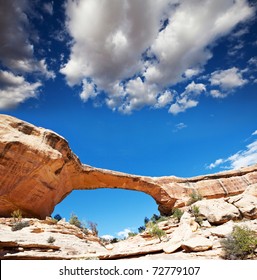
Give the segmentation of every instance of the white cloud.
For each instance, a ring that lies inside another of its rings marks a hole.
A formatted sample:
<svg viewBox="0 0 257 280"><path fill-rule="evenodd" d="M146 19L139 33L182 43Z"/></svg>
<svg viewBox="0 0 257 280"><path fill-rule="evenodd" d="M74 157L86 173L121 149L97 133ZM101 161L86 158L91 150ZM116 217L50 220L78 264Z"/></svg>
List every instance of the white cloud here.
<svg viewBox="0 0 257 280"><path fill-rule="evenodd" d="M28 0L15 0L11 1L1 1L0 6L1 11L0 22L0 58L2 65L6 67L11 71L12 71L24 74L27 73L38 72L47 78L54 78L55 74L51 71L48 70L45 59L39 60L35 58L34 53L34 45L30 41L30 23L29 19L27 15L32 11L31 4Z"/></svg>
<svg viewBox="0 0 257 280"><path fill-rule="evenodd" d="M26 13L28 11L29 5L28 1L24 0L16 0L12 1L1 1L0 33L0 58L3 64L8 67L12 69L19 70L23 71L23 70L31 67L31 59L33 56L33 45L29 43L28 33L24 31L29 27L29 22Z"/></svg>
<svg viewBox="0 0 257 280"><path fill-rule="evenodd" d="M132 232L129 228L128 228L124 229L124 230L117 233L117 236L121 238L127 238L129 233Z"/></svg>
<svg viewBox="0 0 257 280"><path fill-rule="evenodd" d="M257 56L253 56L255 57L250 58L248 61L249 64L253 66L257 67Z"/></svg>
<svg viewBox="0 0 257 280"><path fill-rule="evenodd" d="M100 237L106 240L110 241L115 238L113 237L115 236L110 235L103 235Z"/></svg>
<svg viewBox="0 0 257 280"><path fill-rule="evenodd" d="M85 77L91 77L99 87L107 89L118 80L130 77L142 69L141 55L151 44L158 34L159 24L165 5L168 1L162 0L137 1L103 0L102 1L92 0L76 1L68 0L66 5L67 23L67 27L70 34L74 40L74 44L71 49L71 54L70 59L66 65L60 71L66 75L67 80L70 85L78 84Z"/></svg>
<svg viewBox="0 0 257 280"><path fill-rule="evenodd" d="M174 128L173 132L176 132L183 129L187 127L188 126L184 123L182 122L180 123L179 123L175 125L175 130Z"/></svg>
<svg viewBox="0 0 257 280"><path fill-rule="evenodd" d="M210 93L211 96L215 98L223 98L227 97L228 94L220 92L219 90L211 90Z"/></svg>
<svg viewBox="0 0 257 280"><path fill-rule="evenodd" d="M193 77L194 76L198 75L201 71L201 69L187 69L184 73L185 77L189 79Z"/></svg>
<svg viewBox="0 0 257 280"><path fill-rule="evenodd" d="M174 115L185 111L190 108L192 108L198 105L198 101L196 100L201 93L206 91L206 88L204 84L200 83L196 84L193 80L189 85L188 84L184 92L180 95L176 97L176 102L170 106L169 111L169 113L171 113Z"/></svg>
<svg viewBox="0 0 257 280"><path fill-rule="evenodd" d="M252 144L247 145L246 149L235 154L228 158L228 160L232 169L238 169L242 167L244 167L255 164L257 163L257 140L251 143Z"/></svg>
<svg viewBox="0 0 257 280"><path fill-rule="evenodd" d="M225 161L222 159L218 159L213 163L212 163L206 167L209 169L211 169L215 168L223 163Z"/></svg>
<svg viewBox="0 0 257 280"><path fill-rule="evenodd" d="M198 0L185 1L168 0L128 1L86 0L68 0L66 6L66 25L69 33L73 39L70 56L67 64L59 71L64 74L70 86L82 83L84 79L90 78L100 91L104 90L106 95L106 103L111 109L127 113L145 106L152 106L156 108L163 108L172 101L172 95L166 92L169 87L183 80L198 75L212 55L210 46L219 38L231 32L237 24L250 18L254 13L254 8L250 7L246 0L219 0L215 1L209 0L204 1ZM180 97L170 109L171 113L183 112L188 108L196 106L199 102L194 99ZM164 19L168 25L163 26Z"/></svg>
<svg viewBox="0 0 257 280"><path fill-rule="evenodd" d="M233 169L240 169L240 168L249 166L257 163L257 140L254 140L254 141L246 146L245 149L241 150L225 159L219 159L207 166L208 169L212 169L217 167L220 166L221 168L225 168L221 165L226 164L226 168ZM257 129L256 131L252 133L253 136L257 135Z"/></svg>
<svg viewBox="0 0 257 280"><path fill-rule="evenodd" d="M38 93L38 88L42 85L40 82L32 83L25 81L24 77L20 76L16 76L10 72L0 70L0 109L7 109L15 107L19 104L30 98L33 98L37 97Z"/></svg>
<svg viewBox="0 0 257 280"><path fill-rule="evenodd" d="M212 86L218 86L225 90L233 90L234 88L242 86L247 83L247 80L243 78L242 74L238 68L234 67L231 68L226 70L221 70L213 72L211 75L210 81Z"/></svg>
<svg viewBox="0 0 257 280"><path fill-rule="evenodd" d="M44 3L43 8L44 11L50 15L53 15L53 2L48 2L50 3Z"/></svg>
<svg viewBox="0 0 257 280"><path fill-rule="evenodd" d="M40 81L35 82L27 81L27 74L36 74L38 80L38 75L47 79L55 79L55 73L49 70L45 59L37 59L34 54L34 46L30 41L30 33L31 29L30 25L29 16L32 11L32 2L27 0L14 0L12 1L0 1L0 8L1 12L0 21L0 57L1 65L5 71L0 71L0 79L3 84L1 84L0 93L0 109L6 109L16 106L29 98L36 97L38 92L38 88L42 85ZM29 77L33 79L32 75Z"/></svg>
<svg viewBox="0 0 257 280"><path fill-rule="evenodd" d="M157 103L153 106L156 108L162 108L169 104L173 101L174 96L172 95L174 95L171 91L167 90L166 91L159 95L157 99Z"/></svg>
<svg viewBox="0 0 257 280"><path fill-rule="evenodd" d="M92 81L89 81L85 79L83 81L83 89L81 93L80 94L80 98L84 101L82 102L87 102L89 98L93 98L97 96L96 84L95 86Z"/></svg>
<svg viewBox="0 0 257 280"><path fill-rule="evenodd" d="M49 70L46 63L45 59L43 59L39 61L35 64L33 72L38 72L42 74L48 79L55 79L56 76L54 72Z"/></svg>

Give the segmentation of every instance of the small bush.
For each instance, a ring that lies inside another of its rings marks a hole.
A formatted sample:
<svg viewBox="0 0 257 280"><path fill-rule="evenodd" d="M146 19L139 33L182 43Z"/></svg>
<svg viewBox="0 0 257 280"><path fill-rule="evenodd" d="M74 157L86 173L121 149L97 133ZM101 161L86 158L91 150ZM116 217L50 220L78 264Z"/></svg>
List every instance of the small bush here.
<svg viewBox="0 0 257 280"><path fill-rule="evenodd" d="M227 259L231 259L233 260L238 259L242 259L251 258L254 254L255 249L256 251L257 245L257 236L255 232L246 227L234 226L232 233L225 239L221 242L224 252L224 258Z"/></svg>
<svg viewBox="0 0 257 280"><path fill-rule="evenodd" d="M160 218L160 216L156 214L153 214L153 215L150 220L151 221L154 223L156 223Z"/></svg>
<svg viewBox="0 0 257 280"><path fill-rule="evenodd" d="M90 221L88 223L89 228L92 232L92 233L94 236L98 236L98 231L97 226L99 226L95 223Z"/></svg>
<svg viewBox="0 0 257 280"><path fill-rule="evenodd" d="M18 222L12 225L12 231L17 231L22 229L22 228L30 226L29 221L21 221L19 222Z"/></svg>
<svg viewBox="0 0 257 280"><path fill-rule="evenodd" d="M22 218L22 211L19 209L15 210L11 213L11 215L14 220L14 222L20 221Z"/></svg>
<svg viewBox="0 0 257 280"><path fill-rule="evenodd" d="M73 214L72 213L70 218L69 223L78 227L78 228L82 228L82 222L79 220L77 215Z"/></svg>
<svg viewBox="0 0 257 280"><path fill-rule="evenodd" d="M201 226L203 221L202 216L201 218L199 207L195 205L194 204L191 208L192 213L195 218L195 221Z"/></svg>
<svg viewBox="0 0 257 280"><path fill-rule="evenodd" d="M137 233L133 232L129 232L128 235L128 237L132 237L137 235Z"/></svg>
<svg viewBox="0 0 257 280"><path fill-rule="evenodd" d="M147 228L150 235L154 237L158 237L161 243L162 239L160 239L164 236L166 236L166 233L161 229L160 229L158 225L152 222L150 222L147 224Z"/></svg>
<svg viewBox="0 0 257 280"><path fill-rule="evenodd" d="M141 233L145 231L146 227L145 226L141 226L138 228L138 232Z"/></svg>
<svg viewBox="0 0 257 280"><path fill-rule="evenodd" d="M114 244L112 243L115 243L119 242L119 239L117 238L112 238L110 242L110 243Z"/></svg>
<svg viewBox="0 0 257 280"><path fill-rule="evenodd" d="M164 221L166 221L170 218L167 216L161 216L163 215L159 216L159 220L158 218L157 223Z"/></svg>
<svg viewBox="0 0 257 280"><path fill-rule="evenodd" d="M196 191L194 189L191 194L189 196L190 198L187 204L190 205L198 201L203 199L202 195Z"/></svg>
<svg viewBox="0 0 257 280"><path fill-rule="evenodd" d="M54 237L50 236L47 240L48 243L51 244L52 244L56 241Z"/></svg>
<svg viewBox="0 0 257 280"><path fill-rule="evenodd" d="M145 217L144 220L144 225L146 226L149 221L150 221L148 217Z"/></svg>
<svg viewBox="0 0 257 280"><path fill-rule="evenodd" d="M178 222L180 222L180 220L184 212L178 208L174 208L172 212L172 216L177 219Z"/></svg>

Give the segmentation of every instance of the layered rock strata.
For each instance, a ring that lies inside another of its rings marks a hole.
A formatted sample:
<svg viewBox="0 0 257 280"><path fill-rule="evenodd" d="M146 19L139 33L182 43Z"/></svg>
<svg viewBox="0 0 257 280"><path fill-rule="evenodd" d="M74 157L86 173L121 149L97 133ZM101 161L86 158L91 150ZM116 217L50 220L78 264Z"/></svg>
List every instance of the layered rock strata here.
<svg viewBox="0 0 257 280"><path fill-rule="evenodd" d="M8 217L15 210L20 209L24 216L42 218L50 215L56 205L62 201L71 191L104 188L117 188L144 192L154 198L162 214L170 214L173 207L179 207L185 205L194 190L206 198L216 198L234 195L242 193L247 187L257 183L257 165L237 170L189 178L179 178L174 176L160 177L153 177L139 176L97 168L82 164L78 158L71 150L66 140L61 136L48 129L40 128L11 116L0 115L0 216Z"/></svg>

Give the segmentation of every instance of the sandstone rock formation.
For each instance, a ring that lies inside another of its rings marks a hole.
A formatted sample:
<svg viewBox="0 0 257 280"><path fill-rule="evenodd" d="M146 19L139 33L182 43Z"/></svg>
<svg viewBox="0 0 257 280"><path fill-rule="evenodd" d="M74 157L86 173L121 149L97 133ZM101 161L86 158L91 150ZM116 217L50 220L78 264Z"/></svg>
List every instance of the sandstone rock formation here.
<svg viewBox="0 0 257 280"><path fill-rule="evenodd" d="M257 165L234 171L223 172L217 174L200 176L192 178L180 178L172 176L166 177L150 177L133 175L96 168L82 164L78 158L71 150L66 140L59 135L49 130L38 127L7 115L0 115L0 216L9 216L15 210L19 209L23 212L23 216L43 218L51 214L56 204L60 202L73 190L105 188L117 188L140 191L152 196L158 205L161 214L170 214L173 207L184 206L193 190L199 192L204 198L218 198L242 193L248 187L257 183Z"/></svg>
<svg viewBox="0 0 257 280"><path fill-rule="evenodd" d="M201 200L194 203L193 206L197 207L199 210L199 214L203 216L212 224L222 224L232 219L232 220L236 220L240 217L240 213L237 207L229 203L228 203L222 199L211 199L209 200Z"/></svg>

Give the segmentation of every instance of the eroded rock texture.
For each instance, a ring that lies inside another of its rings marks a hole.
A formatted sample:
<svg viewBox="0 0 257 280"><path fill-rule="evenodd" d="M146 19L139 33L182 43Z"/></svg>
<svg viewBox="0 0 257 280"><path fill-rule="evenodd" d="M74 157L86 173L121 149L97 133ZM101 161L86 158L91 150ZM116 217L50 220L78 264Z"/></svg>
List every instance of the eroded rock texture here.
<svg viewBox="0 0 257 280"><path fill-rule="evenodd" d="M190 193L195 190L207 198L216 198L240 194L249 186L257 183L257 165L238 170L190 178L180 178L172 176L166 177L153 177L139 176L101 169L82 164L78 158L71 150L65 139L52 131L34 126L21 120L5 115L0 115L0 216L9 216L13 211L18 209L22 210L24 216L43 218L51 214L56 204L63 200L72 190L107 188L117 188L140 191L150 195L154 198L162 214L170 214L173 207L183 206L189 198Z"/></svg>

